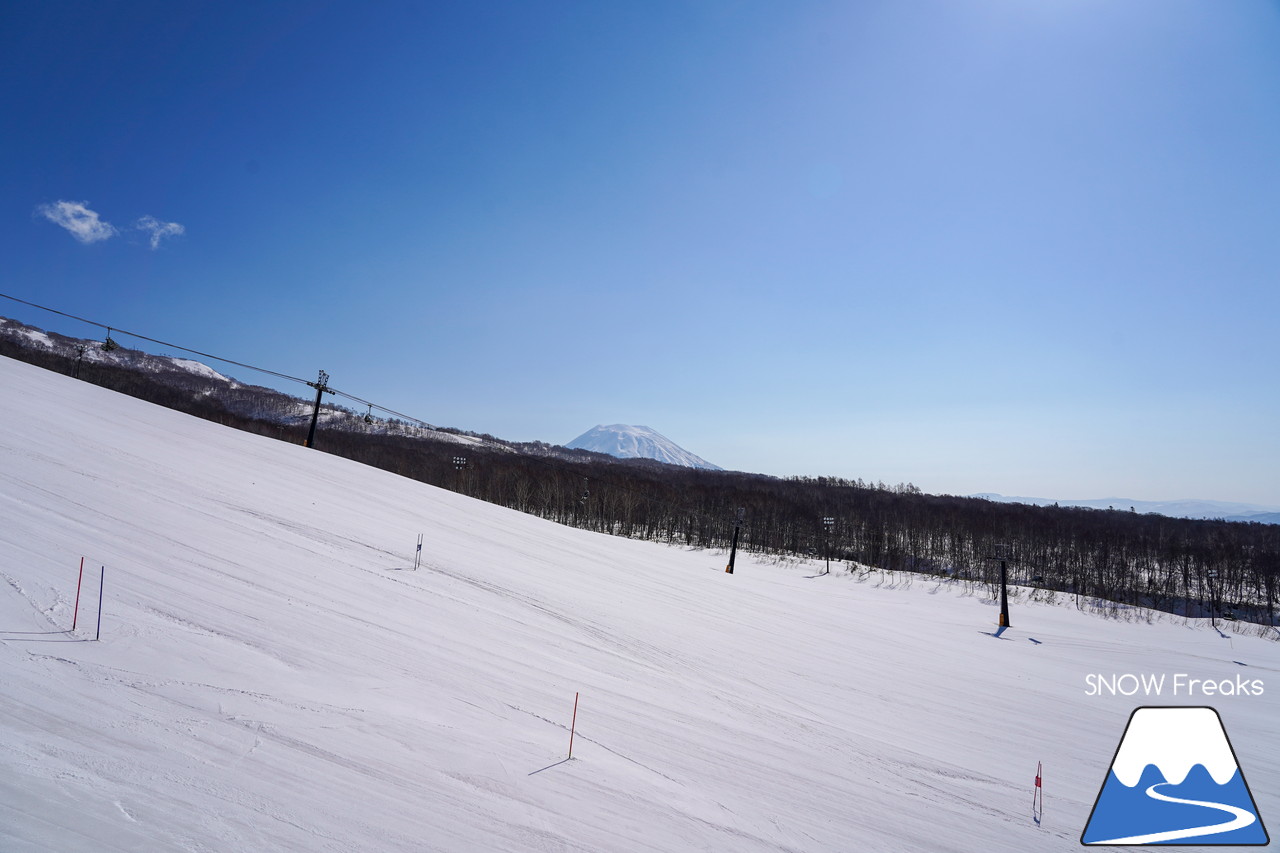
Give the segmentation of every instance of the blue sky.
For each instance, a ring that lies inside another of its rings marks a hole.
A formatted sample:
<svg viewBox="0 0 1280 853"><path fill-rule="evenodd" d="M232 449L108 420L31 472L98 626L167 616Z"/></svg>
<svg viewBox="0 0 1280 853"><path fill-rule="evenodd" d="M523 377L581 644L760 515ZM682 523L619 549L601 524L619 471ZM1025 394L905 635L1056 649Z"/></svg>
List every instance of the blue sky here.
<svg viewBox="0 0 1280 853"><path fill-rule="evenodd" d="M1277 368L1280 363L1280 7L1275 2L1139 0L560 3L6 3L1 9L0 253L6 259L3 292L160 338L300 376L326 369L335 386L429 421L521 440L567 441L597 423L645 423L720 466L777 474L830 474L916 484L931 492L1160 499L1195 497L1280 505ZM85 243L56 221L59 201L98 215L100 240ZM0 313L67 333L90 336L94 329L6 302Z"/></svg>

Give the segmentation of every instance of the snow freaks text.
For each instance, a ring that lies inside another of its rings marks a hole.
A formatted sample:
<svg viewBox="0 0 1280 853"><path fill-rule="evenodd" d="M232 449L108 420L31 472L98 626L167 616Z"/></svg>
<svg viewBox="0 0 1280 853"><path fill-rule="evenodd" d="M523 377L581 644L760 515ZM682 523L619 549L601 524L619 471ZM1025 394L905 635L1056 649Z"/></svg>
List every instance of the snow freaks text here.
<svg viewBox="0 0 1280 853"><path fill-rule="evenodd" d="M1135 673L1113 674L1089 673L1085 678L1086 696L1111 696L1180 697L1263 696L1265 687L1261 679L1248 679L1238 674L1234 679L1214 679L1196 678L1184 673L1175 673L1171 677L1166 674Z"/></svg>

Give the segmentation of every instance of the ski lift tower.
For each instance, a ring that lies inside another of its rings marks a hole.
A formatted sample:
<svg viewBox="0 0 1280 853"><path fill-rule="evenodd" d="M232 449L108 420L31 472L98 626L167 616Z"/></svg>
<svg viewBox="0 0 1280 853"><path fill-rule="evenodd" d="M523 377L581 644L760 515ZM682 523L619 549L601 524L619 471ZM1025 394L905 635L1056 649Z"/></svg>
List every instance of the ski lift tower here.
<svg viewBox="0 0 1280 853"><path fill-rule="evenodd" d="M310 448L314 447L314 440L322 398L325 393L334 393L328 386L329 375L324 371L320 369L317 382L307 384L317 390L316 398L307 438L304 446Z"/></svg>
<svg viewBox="0 0 1280 853"><path fill-rule="evenodd" d="M996 554L1000 563L1000 610L998 626L1001 629L1011 627L1009 614L1007 584L1007 565L1009 546L1003 543L996 545Z"/></svg>

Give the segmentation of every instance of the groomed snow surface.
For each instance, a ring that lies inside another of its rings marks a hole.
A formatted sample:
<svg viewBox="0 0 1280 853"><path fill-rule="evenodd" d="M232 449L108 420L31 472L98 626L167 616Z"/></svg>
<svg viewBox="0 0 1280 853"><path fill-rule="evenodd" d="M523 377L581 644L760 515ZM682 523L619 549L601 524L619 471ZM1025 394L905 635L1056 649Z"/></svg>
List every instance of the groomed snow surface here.
<svg viewBox="0 0 1280 853"><path fill-rule="evenodd" d="M227 429L0 357L0 851L161 851L1015 851L1074 850L1132 709L1143 704L1211 704L1219 710L1264 820L1280 821L1280 643L1166 620L1152 624L1106 620L1064 606L1014 602L1013 628L994 638L995 607L981 595L921 577L815 575L815 566L761 562L740 553L735 576L724 574L725 555L586 533L461 497L338 458ZM1086 696L1086 674L1189 672L1195 678L1264 680L1264 696L1161 699ZM1044 823L1030 819L1036 762L1044 762ZM70 633L80 556L88 557L77 630ZM100 566L106 565L101 640L94 642ZM575 691L581 693L572 761L565 761ZM422 569L411 571L417 534L426 535Z"/></svg>

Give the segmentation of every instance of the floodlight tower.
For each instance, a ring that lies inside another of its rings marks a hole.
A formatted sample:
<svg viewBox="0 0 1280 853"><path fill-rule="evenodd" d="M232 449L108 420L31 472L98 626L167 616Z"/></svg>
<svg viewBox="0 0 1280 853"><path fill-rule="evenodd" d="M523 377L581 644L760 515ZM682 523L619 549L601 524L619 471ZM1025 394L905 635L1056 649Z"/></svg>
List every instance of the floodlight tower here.
<svg viewBox="0 0 1280 853"><path fill-rule="evenodd" d="M823 517L823 523L824 527L825 555L826 568L824 573L829 574L830 568L830 542L832 530L835 522L834 517Z"/></svg>
<svg viewBox="0 0 1280 853"><path fill-rule="evenodd" d="M452 461L453 467L456 473L455 480L455 492L462 493L462 480L463 476L462 472L467 468L468 459L463 456L453 456Z"/></svg>
<svg viewBox="0 0 1280 853"><path fill-rule="evenodd" d="M588 508L590 496L589 478L583 477L583 483L582 492L574 507L574 512L575 526L579 526L579 515L581 515L581 527L587 527L589 518L588 513Z"/></svg>
<svg viewBox="0 0 1280 853"><path fill-rule="evenodd" d="M1218 570L1210 568L1207 572L1207 576L1210 589L1210 599L1211 621L1212 626L1216 629L1217 596L1214 583L1214 579L1218 577Z"/></svg>

